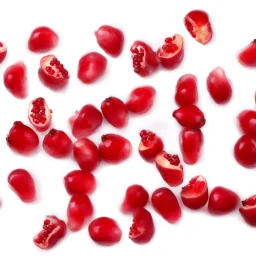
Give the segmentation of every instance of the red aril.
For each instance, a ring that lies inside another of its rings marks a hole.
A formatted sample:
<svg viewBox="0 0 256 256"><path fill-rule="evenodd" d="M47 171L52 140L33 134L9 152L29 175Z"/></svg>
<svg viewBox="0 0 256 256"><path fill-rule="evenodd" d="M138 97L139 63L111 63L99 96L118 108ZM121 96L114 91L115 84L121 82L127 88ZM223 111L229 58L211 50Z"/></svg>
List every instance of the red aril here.
<svg viewBox="0 0 256 256"><path fill-rule="evenodd" d="M209 197L208 208L209 212L213 214L220 215L227 214L233 211L237 208L239 200L239 199L238 195L234 192L228 189L223 187L217 186L211 192Z"/></svg>
<svg viewBox="0 0 256 256"><path fill-rule="evenodd" d="M256 195L253 195L247 199L243 201L242 200L242 205L239 209L239 210L241 214L244 219L249 225L256 226Z"/></svg>
<svg viewBox="0 0 256 256"><path fill-rule="evenodd" d="M94 176L92 173L88 173L80 170L76 170L69 173L64 177L64 181L65 187L68 193L72 195L75 194L89 194L93 193L96 187L96 181Z"/></svg>
<svg viewBox="0 0 256 256"><path fill-rule="evenodd" d="M242 132L247 135L249 135L256 139L256 111L250 110L243 110L238 116L238 123Z"/></svg>
<svg viewBox="0 0 256 256"><path fill-rule="evenodd" d="M163 46L158 49L157 54L161 64L164 68L169 69L173 69L180 65L184 57L183 39L180 35L176 34L172 37L167 37Z"/></svg>
<svg viewBox="0 0 256 256"><path fill-rule="evenodd" d="M206 121L203 113L197 106L193 105L188 105L190 106L183 106L173 112L173 116L181 126L188 128L195 129L200 128L204 126Z"/></svg>
<svg viewBox="0 0 256 256"><path fill-rule="evenodd" d="M211 72L210 73L207 78L207 87L208 91L213 99L217 104L224 104L230 101L230 100L232 96L232 88L230 83L227 77L226 76L225 72L221 67L217 67Z"/></svg>
<svg viewBox="0 0 256 256"><path fill-rule="evenodd" d="M76 141L73 146L73 154L76 161L79 166L83 171L88 172L94 171L99 165L101 161L101 159L98 148L94 142L86 138L83 138Z"/></svg>
<svg viewBox="0 0 256 256"><path fill-rule="evenodd" d="M90 236L93 241L99 244L108 246L113 245L117 243L121 240L122 236L122 232L119 226L116 221L110 218L106 217L101 217L96 219L91 222L88 229L89 233Z"/></svg>
<svg viewBox="0 0 256 256"><path fill-rule="evenodd" d="M205 44L207 44L212 38L212 30L211 25L208 14L204 11L200 10L193 10L186 15L184 19L184 23L186 28L193 38L200 43Z"/></svg>
<svg viewBox="0 0 256 256"><path fill-rule="evenodd" d="M141 86L143 87L138 87L133 90L130 94L128 100L126 104L130 112L137 114L143 114L148 112L151 108L153 106L156 93L156 90L151 86Z"/></svg>
<svg viewBox="0 0 256 256"><path fill-rule="evenodd" d="M22 62L17 62L6 69L4 73L4 84L7 90L15 97L19 99L25 99L27 96L27 82L26 67L24 63Z"/></svg>
<svg viewBox="0 0 256 256"><path fill-rule="evenodd" d="M185 106L190 105L197 104L198 98L197 82L197 78L194 75L190 74L185 74L178 79L176 86L175 100L178 106Z"/></svg>
<svg viewBox="0 0 256 256"><path fill-rule="evenodd" d="M148 243L152 238L155 232L155 229L153 219L150 212L145 209L141 207L136 209L133 216L133 223L131 227L130 226L129 238L134 242L140 244Z"/></svg>
<svg viewBox="0 0 256 256"><path fill-rule="evenodd" d="M108 54L113 57L118 57L121 53L123 49L124 40L124 36L121 30L118 29L114 27L107 25L102 25L95 33L95 37L96 35L97 42L102 49Z"/></svg>
<svg viewBox="0 0 256 256"><path fill-rule="evenodd" d="M106 134L101 137L101 141L102 141L99 146L99 151L101 156L104 161L113 164L118 164L124 161L131 155L132 151L132 146L130 142L125 138L119 135L113 134Z"/></svg>
<svg viewBox="0 0 256 256"><path fill-rule="evenodd" d="M180 206L176 197L173 192L169 189L164 187L158 189L153 192L151 199L152 204L156 212L162 216L166 221L172 224L176 223L181 218L182 214L182 212Z"/></svg>
<svg viewBox="0 0 256 256"><path fill-rule="evenodd" d="M103 115L110 124L117 128L122 128L126 126L128 122L128 109L126 105L120 99L111 96L111 97L106 98L102 103L101 106L101 110L103 114Z"/></svg>
<svg viewBox="0 0 256 256"><path fill-rule="evenodd" d="M131 46L130 50L132 54L132 57L134 72L143 77L147 76L153 73L157 68L159 64L159 62L157 58L157 55L150 46L145 43L141 41L135 41L133 45Z"/></svg>
<svg viewBox="0 0 256 256"><path fill-rule="evenodd" d="M34 181L32 177L29 172L23 169L17 169L13 171L8 175L8 182L13 191L16 193L23 202L28 203L35 201L36 197L36 191Z"/></svg>
<svg viewBox="0 0 256 256"><path fill-rule="evenodd" d="M41 249L49 249L53 247L58 241L66 235L66 225L64 221L59 219L55 216L47 216L43 223L42 230L35 236L33 240L35 245Z"/></svg>
<svg viewBox="0 0 256 256"><path fill-rule="evenodd" d="M93 83L101 77L104 73L106 69L107 65L107 60L104 56L99 53L95 52L91 52L81 57L79 61L78 68L78 78L84 83L89 84Z"/></svg>
<svg viewBox="0 0 256 256"><path fill-rule="evenodd" d="M148 130L142 130L140 133L141 141L138 148L140 156L146 161L151 162L155 161L155 159L156 155L162 151L163 151L164 145L161 139L154 133Z"/></svg>
<svg viewBox="0 0 256 256"><path fill-rule="evenodd" d="M48 134L45 135L43 142L43 147L46 153L51 156L57 158L63 158L69 156L72 151L72 142L68 135L63 131L61 130L51 129Z"/></svg>
<svg viewBox="0 0 256 256"><path fill-rule="evenodd" d="M241 165L246 168L255 168L256 166L256 140L252 138L252 137L248 135L244 135L237 141L234 147L234 155L237 162Z"/></svg>
<svg viewBox="0 0 256 256"><path fill-rule="evenodd" d="M43 84L45 85L49 88L53 90L57 90L61 89L67 85L69 78L69 74L67 70L65 69L63 64L53 55L48 55L43 57L42 56L40 63L40 67L38 71L39 77Z"/></svg>
<svg viewBox="0 0 256 256"><path fill-rule="evenodd" d="M94 106L89 104L84 106L83 106L81 110L76 112L69 120L69 121L72 131L73 136L79 139L80 138L87 137L91 135L99 128L102 123L102 116L101 112Z"/></svg>
<svg viewBox="0 0 256 256"><path fill-rule="evenodd" d="M170 186L177 186L181 184L182 184L184 177L183 167L180 162L179 156L177 155L173 155L169 154L164 151L162 151L157 155L155 159L156 163L156 166L165 182Z"/></svg>
<svg viewBox="0 0 256 256"><path fill-rule="evenodd" d="M0 43L0 64L3 62L6 57L7 53L7 46L1 42Z"/></svg>
<svg viewBox="0 0 256 256"><path fill-rule="evenodd" d="M256 67L256 40L253 40L252 42L243 49L241 51L238 56L239 62L243 65L249 67Z"/></svg>
<svg viewBox="0 0 256 256"><path fill-rule="evenodd" d="M185 206L191 209L196 210L201 208L206 205L206 204L208 200L208 187L206 179L201 175L193 177L190 181L188 185L182 187L181 196L182 201Z"/></svg>
<svg viewBox="0 0 256 256"><path fill-rule="evenodd" d="M203 133L202 133L200 129L195 129L183 128L180 133L179 140L181 150L184 161L187 164L194 164L199 160L201 153L202 148L204 141Z"/></svg>
<svg viewBox="0 0 256 256"><path fill-rule="evenodd" d="M71 198L69 202L67 212L67 216L68 220L67 225L70 230L74 232L80 230L81 230L85 223L93 214L93 206L89 198L86 194L76 194L71 197Z"/></svg>
<svg viewBox="0 0 256 256"><path fill-rule="evenodd" d="M18 153L23 155L27 155L30 154L36 150L39 144L39 139L37 135L34 131L34 130L20 122L21 121L15 121L6 138L7 143L10 148L14 151Z"/></svg>
<svg viewBox="0 0 256 256"><path fill-rule="evenodd" d="M55 47L58 43L58 41L59 39L57 34L50 28L46 26L41 26L43 27L39 27L33 30L30 36L28 43L28 47L30 51L38 53L46 52L50 50Z"/></svg>
<svg viewBox="0 0 256 256"><path fill-rule="evenodd" d="M146 189L140 185L131 185L133 186L129 186L126 191L124 200L121 206L121 210L123 213L127 213L134 212L137 208L142 207L143 207L147 204L149 197L149 195Z"/></svg>

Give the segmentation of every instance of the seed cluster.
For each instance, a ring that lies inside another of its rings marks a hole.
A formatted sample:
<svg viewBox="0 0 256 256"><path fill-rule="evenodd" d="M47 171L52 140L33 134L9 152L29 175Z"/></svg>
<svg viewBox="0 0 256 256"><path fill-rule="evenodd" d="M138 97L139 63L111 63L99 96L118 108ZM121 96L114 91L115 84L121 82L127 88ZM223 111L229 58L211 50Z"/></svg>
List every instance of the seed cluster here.
<svg viewBox="0 0 256 256"><path fill-rule="evenodd" d="M64 68L64 65L60 63L60 62L57 58L53 58L50 62L50 66L48 66L44 69L49 73L47 74L54 75L55 75L56 72L56 77L58 77L62 76L64 78L68 79L69 77L68 71Z"/></svg>
<svg viewBox="0 0 256 256"><path fill-rule="evenodd" d="M164 154L164 158L165 158L169 161L171 165L178 166L180 164L180 160L178 155L176 155L166 154L168 153Z"/></svg>
<svg viewBox="0 0 256 256"><path fill-rule="evenodd" d="M137 47L133 52L133 58L132 56L133 64L134 72L136 73L140 73L142 69L142 65L141 65L143 61L144 53L144 49L142 48L138 49Z"/></svg>
<svg viewBox="0 0 256 256"><path fill-rule="evenodd" d="M43 124L47 121L45 113L46 111L45 106L45 102L44 98L40 98L42 97L36 99L32 102L33 108L32 107L31 112L30 116L35 124L39 124L39 123Z"/></svg>
<svg viewBox="0 0 256 256"><path fill-rule="evenodd" d="M147 146L155 140L156 136L156 134L150 131L143 130L140 132L140 136L142 140L143 145L146 146Z"/></svg>
<svg viewBox="0 0 256 256"><path fill-rule="evenodd" d="M49 220L45 219L47 220L44 221L43 230L38 236L35 241L36 243L40 244L45 242L49 236L54 230L57 226L56 224L51 224Z"/></svg>

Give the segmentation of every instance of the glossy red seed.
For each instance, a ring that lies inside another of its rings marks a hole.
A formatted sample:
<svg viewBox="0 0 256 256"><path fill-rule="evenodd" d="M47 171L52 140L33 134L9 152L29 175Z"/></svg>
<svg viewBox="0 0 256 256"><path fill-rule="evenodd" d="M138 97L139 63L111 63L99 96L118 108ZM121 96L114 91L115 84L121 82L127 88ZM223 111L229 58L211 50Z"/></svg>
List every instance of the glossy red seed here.
<svg viewBox="0 0 256 256"><path fill-rule="evenodd" d="M253 40L252 42L243 49L241 51L238 56L239 62L243 65L249 67L256 67L256 40Z"/></svg>
<svg viewBox="0 0 256 256"><path fill-rule="evenodd" d="M239 209L239 210L241 214L244 219L249 225L256 226L256 195L253 195L247 199L243 201L242 200L242 205Z"/></svg>
<svg viewBox="0 0 256 256"><path fill-rule="evenodd" d="M7 53L7 46L1 42L0 43L0 64L3 62L6 57Z"/></svg>
<svg viewBox="0 0 256 256"><path fill-rule="evenodd" d="M256 139L256 111L250 110L243 110L238 116L238 123L241 130L244 134L249 135Z"/></svg>

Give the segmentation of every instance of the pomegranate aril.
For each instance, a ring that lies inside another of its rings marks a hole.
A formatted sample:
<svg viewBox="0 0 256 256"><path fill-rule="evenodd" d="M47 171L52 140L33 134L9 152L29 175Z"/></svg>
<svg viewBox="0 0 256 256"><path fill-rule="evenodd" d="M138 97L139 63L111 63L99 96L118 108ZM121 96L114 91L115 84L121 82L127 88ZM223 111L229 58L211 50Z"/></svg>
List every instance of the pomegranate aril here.
<svg viewBox="0 0 256 256"><path fill-rule="evenodd" d="M249 225L256 226L256 195L253 195L247 199L242 201L242 205L239 209L239 210L241 214L244 219Z"/></svg>
<svg viewBox="0 0 256 256"><path fill-rule="evenodd" d="M256 40L253 40L252 42L243 49L241 51L238 56L239 62L243 65L249 67L256 67Z"/></svg>
<svg viewBox="0 0 256 256"><path fill-rule="evenodd" d="M0 43L0 64L3 62L6 57L7 53L7 46L1 42Z"/></svg>
<svg viewBox="0 0 256 256"><path fill-rule="evenodd" d="M244 134L249 135L256 139L256 111L250 110L243 110L238 116L238 122L241 130Z"/></svg>

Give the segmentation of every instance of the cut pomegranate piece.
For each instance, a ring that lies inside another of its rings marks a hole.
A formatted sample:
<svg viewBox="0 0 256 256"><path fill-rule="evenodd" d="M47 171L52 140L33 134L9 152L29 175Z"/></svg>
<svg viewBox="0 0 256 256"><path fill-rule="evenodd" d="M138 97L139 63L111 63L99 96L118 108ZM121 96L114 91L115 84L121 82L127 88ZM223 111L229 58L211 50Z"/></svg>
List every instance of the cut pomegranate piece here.
<svg viewBox="0 0 256 256"><path fill-rule="evenodd" d="M202 176L201 175L193 177L190 181L188 185L182 187L181 196L182 201L185 206L191 209L196 210L201 208L206 205L206 204L208 200L208 187L206 179Z"/></svg>
<svg viewBox="0 0 256 256"><path fill-rule="evenodd" d="M241 51L238 56L239 62L243 65L249 67L256 67L256 40L253 40L252 42L243 49Z"/></svg>
<svg viewBox="0 0 256 256"><path fill-rule="evenodd" d="M83 83L90 84L94 82L100 78L104 73L106 69L107 65L107 60L104 56L99 53L95 52L91 52L81 57L79 61L78 68L78 77Z"/></svg>
<svg viewBox="0 0 256 256"><path fill-rule="evenodd" d="M143 86L141 87L135 88L130 94L129 98L126 104L130 112L132 112L136 114L143 114L148 112L151 108L153 106L156 93L156 90L151 86Z"/></svg>
<svg viewBox="0 0 256 256"><path fill-rule="evenodd" d="M134 72L143 77L147 76L153 73L157 68L159 64L159 62L157 58L157 55L150 46L145 43L141 41L135 41L133 45L131 46L130 50L133 55L132 57L133 63Z"/></svg>
<svg viewBox="0 0 256 256"><path fill-rule="evenodd" d="M209 212L213 214L220 215L227 214L233 211L237 208L239 200L240 200L237 194L234 192L228 189L223 187L217 186L211 192L209 197L208 208Z"/></svg>
<svg viewBox="0 0 256 256"><path fill-rule="evenodd" d="M141 141L139 145L139 153L142 158L146 161L151 162L155 161L155 159L156 155L162 151L163 151L164 145L161 139L154 133L148 130L142 130L140 133Z"/></svg>
<svg viewBox="0 0 256 256"><path fill-rule="evenodd" d="M34 131L34 130L20 122L21 121L15 121L6 138L7 143L10 148L14 151L23 155L27 155L30 154L36 150L39 144L39 139L37 135Z"/></svg>
<svg viewBox="0 0 256 256"><path fill-rule="evenodd" d="M17 62L6 69L4 73L4 84L7 90L15 97L19 99L23 99L27 97L27 82L26 67L24 63L22 62Z"/></svg>
<svg viewBox="0 0 256 256"><path fill-rule="evenodd" d="M202 44L207 44L212 38L212 32L211 23L210 23L208 14L204 11L200 10L193 10L186 15L184 19L184 24L188 31L195 40Z"/></svg>
<svg viewBox="0 0 256 256"><path fill-rule="evenodd" d="M42 57L42 58L40 62L40 67L38 72L40 80L41 80L44 85L53 90L57 90L61 89L67 85L69 77L69 73L68 72L60 62L54 55L49 55Z"/></svg>
<svg viewBox="0 0 256 256"><path fill-rule="evenodd" d="M230 100L232 96L232 88L230 83L227 77L226 76L225 71L221 67L217 67L211 72L210 73L207 78L207 87L208 91L213 99L217 104L224 104L230 101Z"/></svg>
<svg viewBox="0 0 256 256"><path fill-rule="evenodd" d="M76 112L69 120L69 121L72 131L73 136L77 138L77 139L90 136L91 135L99 128L102 123L102 116L101 112L94 106L89 104L84 106L83 106L81 110Z"/></svg>
<svg viewBox="0 0 256 256"><path fill-rule="evenodd" d="M55 216L47 216L43 224L43 229L40 233L35 236L33 240L35 245L41 249L49 249L53 247L58 241L66 235L66 225L64 221L59 219Z"/></svg>
<svg viewBox="0 0 256 256"><path fill-rule="evenodd" d="M186 106L196 104L198 100L197 80L197 79L194 75L190 74L185 74L178 79L176 87L175 100L178 106Z"/></svg>
<svg viewBox="0 0 256 256"><path fill-rule="evenodd" d="M8 178L8 182L13 191L16 193L23 202L28 203L35 201L36 197L36 191L34 181L32 177L29 172L23 169L16 169L9 174Z"/></svg>
<svg viewBox="0 0 256 256"><path fill-rule="evenodd" d="M38 53L46 52L50 50L55 47L58 43L58 41L59 39L57 34L50 28L46 26L41 26L43 27L39 27L32 31L28 43L28 47L30 51Z"/></svg>
<svg viewBox="0 0 256 256"><path fill-rule="evenodd" d="M29 106L28 112L28 116L30 123L34 126L36 130L42 132L47 130L50 126L52 118L52 110L50 109L49 108L44 98L40 97L32 101L31 102Z"/></svg>
<svg viewBox="0 0 256 256"><path fill-rule="evenodd" d="M67 225L70 230L74 232L77 231L81 230L85 223L93 214L93 206L89 198L86 194L75 194L70 199L67 211L67 216L68 220Z"/></svg>
<svg viewBox="0 0 256 256"><path fill-rule="evenodd" d="M107 246L113 245L117 243L121 240L122 236L122 232L116 221L110 218L106 217L101 217L96 219L91 222L88 229L91 239L95 242L102 245L109 245Z"/></svg>
<svg viewBox="0 0 256 256"><path fill-rule="evenodd" d="M71 140L65 132L61 130L51 129L48 134L45 135L43 142L43 147L46 153L53 157L58 158L63 158L69 155L72 151L72 142Z"/></svg>
<svg viewBox="0 0 256 256"><path fill-rule="evenodd" d="M246 168L255 168L256 166L256 140L252 138L252 137L248 135L244 135L237 141L234 147L234 155L237 162L241 165Z"/></svg>
<svg viewBox="0 0 256 256"><path fill-rule="evenodd" d="M250 110L245 110L241 112L238 117L238 122L241 130L244 134L249 135L256 139L256 111Z"/></svg>
<svg viewBox="0 0 256 256"><path fill-rule="evenodd" d="M107 25L102 25L95 33L95 37L96 35L97 42L99 45L105 52L113 57L118 57L121 53L123 49L124 40L124 36L121 30L118 29L114 27Z"/></svg>
<svg viewBox="0 0 256 256"><path fill-rule="evenodd" d="M184 177L183 167L180 162L179 156L177 155L173 155L169 154L164 151L162 151L157 155L155 160L156 162L156 166L165 182L170 186L177 186L181 184L182 184Z"/></svg>
<svg viewBox="0 0 256 256"><path fill-rule="evenodd" d="M0 64L3 62L6 57L7 53L7 46L1 42L0 43Z"/></svg>
<svg viewBox="0 0 256 256"><path fill-rule="evenodd" d="M181 150L184 161L187 164L194 164L199 160L201 153L202 148L204 141L203 133L202 133L200 129L195 129L183 128L180 133L179 140Z"/></svg>
<svg viewBox="0 0 256 256"><path fill-rule="evenodd" d="M181 126L188 128L195 129L203 127L205 125L206 121L203 113L197 106L193 105L188 105L190 106L183 106L173 112L173 116Z"/></svg>
<svg viewBox="0 0 256 256"><path fill-rule="evenodd" d="M102 102L101 106L101 110L104 116L108 122L112 125L117 128L122 128L126 126L127 125L129 116L128 115L128 109L126 105L119 99L115 97L108 97Z"/></svg>
<svg viewBox="0 0 256 256"><path fill-rule="evenodd" d="M162 216L166 221L173 224L177 222L178 222L182 215L182 212L179 204L176 197L173 192L169 189L164 187L158 189L153 192L151 200L154 208L156 212Z"/></svg>
<svg viewBox="0 0 256 256"><path fill-rule="evenodd" d="M132 151L132 146L130 142L125 138L119 135L113 134L106 134L101 137L102 141L99 146L99 151L101 156L104 161L113 164L118 164L124 161L131 155Z"/></svg>
<svg viewBox="0 0 256 256"><path fill-rule="evenodd" d="M86 138L84 138L76 141L73 146L73 151L74 157L79 166L83 171L90 172L95 170L99 165L101 161L101 159L98 148L94 142Z"/></svg>
<svg viewBox="0 0 256 256"><path fill-rule="evenodd" d="M121 210L123 213L127 213L134 212L137 208L142 207L143 207L147 204L149 197L149 195L146 189L140 185L131 185L133 186L129 186L126 191L124 200L121 206Z"/></svg>
<svg viewBox="0 0 256 256"><path fill-rule="evenodd" d="M163 46L158 49L157 54L161 64L164 68L169 69L173 69L180 65L184 57L183 39L180 35L176 34L172 37L165 38L165 42Z"/></svg>
<svg viewBox="0 0 256 256"><path fill-rule="evenodd" d="M129 238L134 242L139 244L148 243L152 238L155 232L155 229L153 219L150 212L143 208L137 208L134 213L133 218L133 223L131 227L130 226Z"/></svg>
<svg viewBox="0 0 256 256"><path fill-rule="evenodd" d="M96 181L94 175L90 173L87 173L83 171L79 170L76 170L69 173L64 177L64 181L65 187L68 193L72 195L81 193L84 194L84 193L89 194L93 193L96 187Z"/></svg>
<svg viewBox="0 0 256 256"><path fill-rule="evenodd" d="M243 201L242 200L242 205L239 209L239 210L241 214L244 219L249 225L256 226L256 195L253 195L247 199Z"/></svg>

